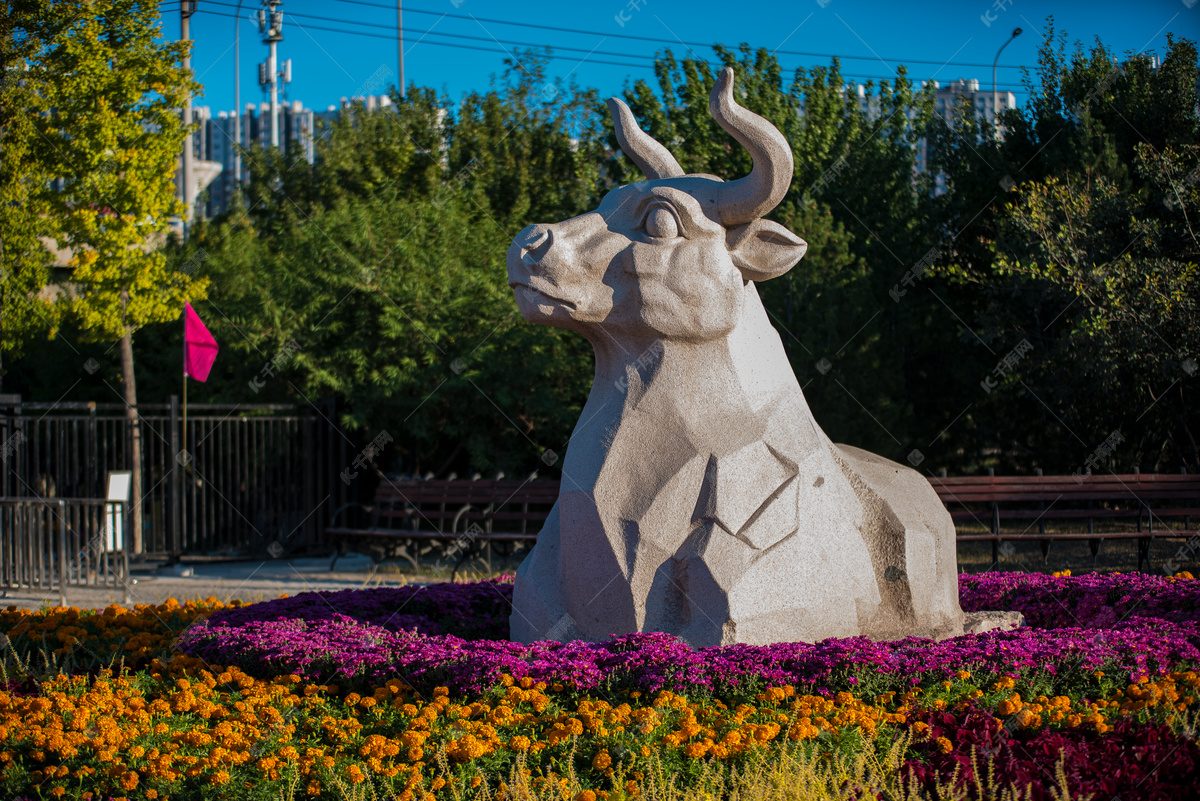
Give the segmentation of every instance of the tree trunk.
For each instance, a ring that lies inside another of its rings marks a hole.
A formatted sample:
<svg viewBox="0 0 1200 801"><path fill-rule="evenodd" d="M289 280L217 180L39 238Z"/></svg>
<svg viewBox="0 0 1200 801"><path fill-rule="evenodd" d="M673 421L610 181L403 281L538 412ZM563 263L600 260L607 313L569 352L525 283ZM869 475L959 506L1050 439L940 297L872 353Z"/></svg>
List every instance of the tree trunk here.
<svg viewBox="0 0 1200 801"><path fill-rule="evenodd" d="M127 405L126 417L130 427L130 468L132 472L130 492L130 525L132 532L132 542L125 545L130 554L139 554L143 553L142 497L142 452L132 343L132 332L128 328L120 341L121 368L124 399Z"/></svg>

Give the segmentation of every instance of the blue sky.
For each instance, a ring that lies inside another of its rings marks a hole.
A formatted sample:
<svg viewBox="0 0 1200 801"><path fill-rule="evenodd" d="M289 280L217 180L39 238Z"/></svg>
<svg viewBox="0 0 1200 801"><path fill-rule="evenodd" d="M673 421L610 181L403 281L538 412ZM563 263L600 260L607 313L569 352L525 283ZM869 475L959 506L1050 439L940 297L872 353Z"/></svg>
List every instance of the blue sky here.
<svg viewBox="0 0 1200 801"><path fill-rule="evenodd" d="M493 0L423 0L405 3L405 81L445 90L455 102L467 91L485 90L516 42L551 46L557 53L550 74L568 76L609 96L638 78L652 79L651 59L668 46L679 56L694 54L712 60L712 48L694 43L750 44L776 50L784 68L829 64L829 55L841 56L843 72L855 80L893 76L896 65L906 63L911 77L947 82L960 78L978 78L982 87L991 87L991 64L998 48L1017 26L1025 31L1001 54L998 84L1015 92L1022 103L1019 66L1033 67L1048 15L1054 15L1056 28L1088 46L1097 35L1116 53L1165 51L1167 34L1200 40L1200 2L1193 0L1146 0L1136 3L1101 0L1048 2L989 0L868 2L864 0L797 0L793 2L684 2L680 0L623 0L508 2ZM294 76L287 95L318 111L362 90L374 76L394 84L397 70L396 10L388 0L284 0L284 39L278 47L279 59L292 58ZM234 29L240 25L241 104L265 99L257 84L257 64L268 55L253 20L260 2L243 0L242 22L237 23L237 0L198 0L198 13L192 17L193 67L205 90L194 102L220 110L234 108ZM170 39L179 35L178 2L163 4L163 34ZM334 32L323 28L353 29L369 36ZM492 52L441 46L437 42L481 48ZM570 28L584 32L570 33L550 28Z"/></svg>

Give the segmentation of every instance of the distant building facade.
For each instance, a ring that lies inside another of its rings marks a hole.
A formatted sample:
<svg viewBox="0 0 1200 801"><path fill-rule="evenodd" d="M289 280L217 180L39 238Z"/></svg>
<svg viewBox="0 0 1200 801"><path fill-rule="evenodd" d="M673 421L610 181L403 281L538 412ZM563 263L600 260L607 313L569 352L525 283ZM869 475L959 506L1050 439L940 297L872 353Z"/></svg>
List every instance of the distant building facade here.
<svg viewBox="0 0 1200 801"><path fill-rule="evenodd" d="M237 129L238 115L232 111L219 111L215 117L208 106L192 107L193 120L200 127L193 137L193 156L199 161L209 161L221 164L221 172L208 186L197 212L203 216L211 217L227 211L232 204L236 186L249 180L252 165L242 157L239 174L235 175L235 142L248 149L252 144L270 146L270 103L263 102L258 104L247 103L240 118L240 137ZM318 124L329 124L354 103L360 103L369 111L388 109L393 103L388 95L341 97L339 105L329 105L325 111L317 112L307 108L298 100L278 106L280 149L290 161L301 159L312 165L315 157L315 142Z"/></svg>
<svg viewBox="0 0 1200 801"><path fill-rule="evenodd" d="M198 212L210 217L226 211L232 203L235 187L249 179L252 166L245 157L241 159L240 174L235 175L235 142L248 149L254 143L269 147L271 140L270 103L247 103L240 119L240 139L237 130L238 117L235 112L220 111L214 118L208 106L193 107L193 120L200 126L193 138L194 158L219 163L222 168L220 174L207 187L207 198ZM278 106L278 117L280 149L288 159L302 159L311 165L314 159L315 116L313 110L304 108L299 100Z"/></svg>
<svg viewBox="0 0 1200 801"><path fill-rule="evenodd" d="M935 90L934 112L949 127L953 127L955 109L960 103L971 109L976 120L997 127L997 114L1016 108L1015 94L1009 91L999 91L994 95L990 89L981 89L978 79L958 79L942 87L937 81L931 82ZM922 138L917 146L916 161L916 174L923 174L928 168L928 142ZM944 176L938 175L934 192L939 195L947 191ZM1004 125L998 125L999 136L1004 136Z"/></svg>

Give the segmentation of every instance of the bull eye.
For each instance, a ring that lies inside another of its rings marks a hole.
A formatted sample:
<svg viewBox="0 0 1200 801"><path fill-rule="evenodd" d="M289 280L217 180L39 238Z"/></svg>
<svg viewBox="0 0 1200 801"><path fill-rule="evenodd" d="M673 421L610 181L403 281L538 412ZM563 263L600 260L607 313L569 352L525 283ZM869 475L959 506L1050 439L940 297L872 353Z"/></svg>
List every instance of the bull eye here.
<svg viewBox="0 0 1200 801"><path fill-rule="evenodd" d="M655 238L672 239L679 235L679 226L674 214L665 207L660 205L651 209L646 217L644 227L648 235Z"/></svg>

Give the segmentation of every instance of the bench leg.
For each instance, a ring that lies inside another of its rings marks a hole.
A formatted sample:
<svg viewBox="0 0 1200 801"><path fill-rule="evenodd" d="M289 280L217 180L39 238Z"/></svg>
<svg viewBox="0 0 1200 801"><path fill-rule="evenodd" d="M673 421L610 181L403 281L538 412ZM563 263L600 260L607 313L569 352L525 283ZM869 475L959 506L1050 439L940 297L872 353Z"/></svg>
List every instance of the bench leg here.
<svg viewBox="0 0 1200 801"><path fill-rule="evenodd" d="M1051 540L1047 539L1043 539L1040 541L1040 545L1043 556L1043 560L1044 564L1048 562L1048 558L1051 542Z"/></svg>
<svg viewBox="0 0 1200 801"><path fill-rule="evenodd" d="M407 542L399 548L398 555L407 560L412 565L414 572L419 574L420 568L419 558L415 556L411 553ZM413 550L418 550L415 546Z"/></svg>
<svg viewBox="0 0 1200 801"><path fill-rule="evenodd" d="M1089 549L1093 558L1093 566L1097 565L1100 548L1102 540L1098 539L1089 539L1088 541Z"/></svg>
<svg viewBox="0 0 1200 801"><path fill-rule="evenodd" d="M344 555L346 551L346 544L344 540L339 542L338 548L335 550L334 555L330 563L329 571L332 572L334 569L336 564L340 557Z"/></svg>
<svg viewBox="0 0 1200 801"><path fill-rule="evenodd" d="M998 568L999 564L999 539L992 539L992 565L993 569Z"/></svg>
<svg viewBox="0 0 1200 801"><path fill-rule="evenodd" d="M473 549L469 546L461 549L461 554L454 567L451 574L451 583L455 583L457 573L462 566L471 556Z"/></svg>
<svg viewBox="0 0 1200 801"><path fill-rule="evenodd" d="M1149 566L1149 557L1151 538L1147 537L1138 538L1138 568L1139 572L1143 572L1143 564L1148 570Z"/></svg>

